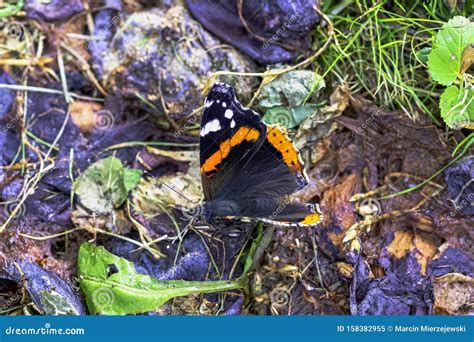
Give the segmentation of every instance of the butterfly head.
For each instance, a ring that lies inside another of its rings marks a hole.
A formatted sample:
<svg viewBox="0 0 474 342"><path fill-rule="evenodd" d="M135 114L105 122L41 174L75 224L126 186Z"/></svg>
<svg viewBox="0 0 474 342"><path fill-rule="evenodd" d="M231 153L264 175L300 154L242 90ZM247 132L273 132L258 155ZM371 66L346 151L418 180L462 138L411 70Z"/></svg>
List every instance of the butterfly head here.
<svg viewBox="0 0 474 342"><path fill-rule="evenodd" d="M214 103L229 106L235 101L235 92L234 88L224 83L218 83L214 84L207 96L205 103L205 107L208 108L214 104Z"/></svg>

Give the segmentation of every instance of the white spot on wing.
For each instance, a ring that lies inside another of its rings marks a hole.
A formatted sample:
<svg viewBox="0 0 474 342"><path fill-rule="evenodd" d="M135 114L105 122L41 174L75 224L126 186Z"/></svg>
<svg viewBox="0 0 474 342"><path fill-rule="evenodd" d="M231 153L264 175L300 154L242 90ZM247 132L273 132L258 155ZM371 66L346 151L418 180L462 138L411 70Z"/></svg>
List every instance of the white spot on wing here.
<svg viewBox="0 0 474 342"><path fill-rule="evenodd" d="M227 105L225 102L222 102L222 105L225 109Z"/></svg>
<svg viewBox="0 0 474 342"><path fill-rule="evenodd" d="M232 120L230 126L232 128L234 128L236 124L234 120Z"/></svg>
<svg viewBox="0 0 474 342"><path fill-rule="evenodd" d="M209 108L213 103L215 101L208 101L206 100L204 104L205 108Z"/></svg>
<svg viewBox="0 0 474 342"><path fill-rule="evenodd" d="M231 119L233 116L233 111L231 109L227 109L225 112L224 116L229 119Z"/></svg>
<svg viewBox="0 0 474 342"><path fill-rule="evenodd" d="M200 135L203 136L207 135L210 132L216 132L220 130L222 128L218 119L215 119L207 123L206 124L201 130Z"/></svg>

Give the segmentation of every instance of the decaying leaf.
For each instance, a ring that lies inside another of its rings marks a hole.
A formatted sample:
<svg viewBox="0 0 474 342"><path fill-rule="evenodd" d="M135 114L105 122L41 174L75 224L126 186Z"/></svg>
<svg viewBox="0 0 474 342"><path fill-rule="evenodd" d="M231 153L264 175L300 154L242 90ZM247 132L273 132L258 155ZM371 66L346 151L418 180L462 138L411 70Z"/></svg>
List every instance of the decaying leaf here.
<svg viewBox="0 0 474 342"><path fill-rule="evenodd" d="M462 54L461 60L460 73L460 74L464 74L470 67L474 62L474 43L471 43L466 46Z"/></svg>
<svg viewBox="0 0 474 342"><path fill-rule="evenodd" d="M307 96L311 91L313 83L317 84L316 93L325 86L324 82L318 74L308 70L296 70L285 73L267 84L263 88L257 99L257 108L264 113L264 121L271 124L280 124L288 128L293 128L300 124L303 120L314 112L319 107L311 103L304 103Z"/></svg>
<svg viewBox="0 0 474 342"><path fill-rule="evenodd" d="M443 276L435 278L433 282L434 302L434 313L444 315L442 314L455 315L474 315L474 279L459 273L450 273Z"/></svg>
<svg viewBox="0 0 474 342"><path fill-rule="evenodd" d="M147 147L147 151L152 154L157 155L164 156L172 159L177 161L190 162L194 162L198 160L198 155L196 151L175 151L165 150L157 148L151 147Z"/></svg>
<svg viewBox="0 0 474 342"><path fill-rule="evenodd" d="M20 287L24 287L41 313L49 315L84 315L85 311L82 300L76 292L70 282L61 278L55 273L41 267L37 264L21 260L16 261L8 261L0 267L0 280L7 279L15 282Z"/></svg>
<svg viewBox="0 0 474 342"><path fill-rule="evenodd" d="M142 214L154 216L158 214L165 213L170 208L174 208L178 207L185 208L189 208L194 206L201 202L202 198L202 189L200 179L200 174L198 162L199 158L195 151L190 152L186 151L167 151L156 149L150 149L151 153L164 156L179 161L186 161L191 162L187 173L178 172L173 175L166 176L162 176L158 178L147 178L143 179L132 193L133 202L137 210Z"/></svg>
<svg viewBox="0 0 474 342"><path fill-rule="evenodd" d="M381 260L383 263L385 275L378 278L370 279L370 268L362 255L358 253L349 253L347 257L349 261L354 265L353 280L351 287L350 302L351 300L351 313L354 315L426 315L432 312L431 284L428 278L421 275L420 270L420 266L411 252L399 260L388 257Z"/></svg>
<svg viewBox="0 0 474 342"><path fill-rule="evenodd" d="M337 124L332 119L333 119L341 115L349 106L349 98L350 92L347 84L343 84L336 87L330 96L329 100L329 104L321 108L316 109L313 113L304 120L300 126L297 133L297 141L300 142L317 141L328 135L336 129L337 129Z"/></svg>
<svg viewBox="0 0 474 342"><path fill-rule="evenodd" d="M434 243L421 233L403 230L401 231L395 231L393 239L387 248L388 253L398 259L405 257L410 252L412 252L419 263L421 267L421 273L426 276L427 266L437 251L437 247Z"/></svg>
<svg viewBox="0 0 474 342"><path fill-rule="evenodd" d="M142 172L141 170L125 168L119 158L112 157L108 157L97 162L88 167L76 180L74 184L74 191L78 196L81 204L91 211L101 214L106 214L111 212L116 208L122 205L127 198L129 191L133 189L139 182Z"/></svg>
<svg viewBox="0 0 474 342"><path fill-rule="evenodd" d="M325 85L320 76L309 70L296 70L294 71L286 72L265 86L263 88L257 99L257 108L264 110L279 106L287 106L292 108L301 106L311 89L313 82L319 82L317 90L322 89Z"/></svg>
<svg viewBox="0 0 474 342"><path fill-rule="evenodd" d="M343 245L343 240L348 229L356 222L357 218L353 204L349 202L349 198L355 193L360 186L360 181L356 174L351 174L340 179L338 184L335 184L332 188L325 192L322 204L329 214L325 219L323 223L325 225L329 224L329 229L323 231L320 233L328 237L326 241L330 244L328 245L321 245L322 249L330 253L334 253L335 247L342 256L344 248ZM332 221L332 225L328 223Z"/></svg>
<svg viewBox="0 0 474 342"><path fill-rule="evenodd" d="M102 104L94 102L82 101L78 100L70 104L69 109L73 123L77 126L83 131L87 132L93 129L97 126L99 117L98 114L102 110L103 106Z"/></svg>

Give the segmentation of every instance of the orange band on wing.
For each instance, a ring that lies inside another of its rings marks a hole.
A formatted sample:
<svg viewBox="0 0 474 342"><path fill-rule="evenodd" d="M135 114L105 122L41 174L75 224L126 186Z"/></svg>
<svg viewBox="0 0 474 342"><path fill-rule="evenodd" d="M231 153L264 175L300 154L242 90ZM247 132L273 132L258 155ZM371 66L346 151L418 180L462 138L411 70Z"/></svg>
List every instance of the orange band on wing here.
<svg viewBox="0 0 474 342"><path fill-rule="evenodd" d="M274 148L282 154L284 163L287 165L290 170L297 172L302 172L302 164L299 157L299 153L291 141L283 130L278 126L269 126L268 128L267 139Z"/></svg>
<svg viewBox="0 0 474 342"><path fill-rule="evenodd" d="M220 144L219 150L214 153L207 159L201 167L201 173L207 173L216 170L218 165L227 157L230 152L231 148L238 145L244 141L253 141L258 139L260 134L256 129L245 127L241 127L232 137L226 140Z"/></svg>

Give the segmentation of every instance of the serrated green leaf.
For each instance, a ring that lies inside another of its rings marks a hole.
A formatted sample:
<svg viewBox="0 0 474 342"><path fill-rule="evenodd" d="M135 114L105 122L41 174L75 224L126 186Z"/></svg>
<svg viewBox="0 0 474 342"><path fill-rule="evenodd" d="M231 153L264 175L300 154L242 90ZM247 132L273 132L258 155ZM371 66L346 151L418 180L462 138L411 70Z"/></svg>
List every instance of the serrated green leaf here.
<svg viewBox="0 0 474 342"><path fill-rule="evenodd" d="M132 262L116 256L107 251L102 247L87 243L83 243L80 248L78 259L78 273L81 289L85 295L86 301L89 311L93 314L116 315L137 314L152 311L172 298L189 295L195 293L209 293L246 288L247 282L245 277L230 281L207 281L209 282L176 280L160 281L149 276L137 273Z"/></svg>
<svg viewBox="0 0 474 342"><path fill-rule="evenodd" d="M98 161L90 166L75 180L74 187L75 194L79 197L81 204L90 210L102 214L109 213L124 203L128 196L128 192L134 188L139 182L142 172L138 170L124 168L120 159L113 157L109 157Z"/></svg>
<svg viewBox="0 0 474 342"><path fill-rule="evenodd" d="M456 86L453 85L445 89L440 98L440 103L441 115L449 128L467 128L474 129L474 91L470 88L460 89Z"/></svg>
<svg viewBox="0 0 474 342"><path fill-rule="evenodd" d="M456 16L445 24L436 36L433 48L429 55L428 62L429 71L434 80L443 85L450 85L457 78L460 73L460 68L462 52L468 44L474 43L474 24L467 18L460 16Z"/></svg>

